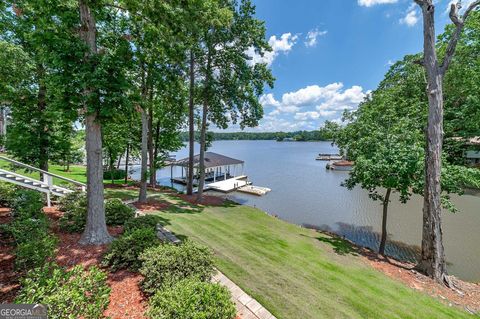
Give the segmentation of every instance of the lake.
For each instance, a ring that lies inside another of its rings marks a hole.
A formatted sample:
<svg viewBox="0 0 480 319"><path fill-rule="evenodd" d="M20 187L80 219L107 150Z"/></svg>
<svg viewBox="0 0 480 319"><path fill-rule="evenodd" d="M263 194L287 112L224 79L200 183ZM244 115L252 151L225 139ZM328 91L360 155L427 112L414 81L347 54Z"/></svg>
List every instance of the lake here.
<svg viewBox="0 0 480 319"><path fill-rule="evenodd" d="M273 190L265 196L259 197L241 193L229 193L227 197L243 204L254 206L289 222L334 232L362 246L377 249L381 227L381 202L371 200L367 192L358 187L351 191L341 186L342 181L348 176L348 172L332 171L325 169L326 162L314 160L318 153L332 153L338 150L328 142L287 142L265 141L215 141L209 151L240 159L245 161L245 173L254 185L267 187ZM480 281L480 207L480 197L469 195L452 197L459 211L456 215L445 211L443 215L444 243L449 273L465 280ZM422 199L415 195L407 204L401 204L394 193L389 207L388 226L389 241L386 248L387 254L406 260L414 260L420 250L422 219ZM159 183L170 186L170 168L157 171ZM176 153L177 160L188 156L188 150L184 148ZM131 176L139 178L138 167ZM180 170L174 171L174 176L180 176ZM181 191L184 186L176 185Z"/></svg>

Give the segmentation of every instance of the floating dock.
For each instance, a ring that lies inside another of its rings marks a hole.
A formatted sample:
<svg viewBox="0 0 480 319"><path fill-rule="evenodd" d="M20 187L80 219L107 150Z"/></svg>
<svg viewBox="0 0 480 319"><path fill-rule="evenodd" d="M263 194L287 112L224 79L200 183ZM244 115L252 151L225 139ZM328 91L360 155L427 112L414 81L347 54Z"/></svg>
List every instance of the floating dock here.
<svg viewBox="0 0 480 319"><path fill-rule="evenodd" d="M241 192L255 195L260 196L264 195L269 192L271 191L271 189L266 187L262 187L250 185L246 185L237 189L237 191Z"/></svg>
<svg viewBox="0 0 480 319"><path fill-rule="evenodd" d="M212 183L206 184L204 189L207 190L213 190L227 193L230 192L234 191L240 188L251 184L252 183L247 180L247 175L243 175L235 177L224 180L218 181Z"/></svg>

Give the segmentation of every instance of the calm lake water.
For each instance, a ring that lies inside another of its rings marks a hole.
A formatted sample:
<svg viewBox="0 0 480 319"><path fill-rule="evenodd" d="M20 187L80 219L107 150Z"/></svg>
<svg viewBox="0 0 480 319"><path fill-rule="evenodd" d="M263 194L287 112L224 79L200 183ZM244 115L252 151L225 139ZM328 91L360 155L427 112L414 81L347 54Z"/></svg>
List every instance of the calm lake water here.
<svg viewBox="0 0 480 319"><path fill-rule="evenodd" d="M318 153L330 153L338 151L327 142L287 142L265 141L216 141L209 150L245 161L245 173L254 185L268 187L273 190L265 196L261 197L239 193L229 193L228 197L246 205L254 206L289 222L334 232L364 246L377 250L381 225L381 203L373 201L369 198L367 192L359 188L350 191L340 185L349 172L330 171L325 169L326 162L314 160ZM480 281L480 197L468 195L452 198L460 212L456 214L444 212L443 217L444 242L449 273L470 281ZM388 227L389 241L387 245L387 253L398 258L413 260L418 253L421 240L422 212L422 199L418 196L414 197L406 204L401 204L398 200L398 196L394 194L389 208ZM169 169L158 170L157 175L161 184L171 186ZM188 152L185 147L175 154L177 159L188 157ZM174 171L174 176L180 176L180 170ZM138 176L137 170L132 177Z"/></svg>

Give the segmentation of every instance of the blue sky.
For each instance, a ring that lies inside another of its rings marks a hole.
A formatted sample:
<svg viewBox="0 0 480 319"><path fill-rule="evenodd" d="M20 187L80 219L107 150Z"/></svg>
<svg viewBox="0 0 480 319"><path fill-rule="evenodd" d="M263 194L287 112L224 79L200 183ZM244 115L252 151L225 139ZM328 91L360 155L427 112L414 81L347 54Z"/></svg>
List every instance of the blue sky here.
<svg viewBox="0 0 480 319"><path fill-rule="evenodd" d="M267 29L267 38L275 51L263 57L253 56L255 62L265 62L269 64L276 79L275 87L260 98L265 109L265 116L258 127L250 130L255 131L291 131L303 129L310 130L319 128L325 120L339 120L344 109L354 109L369 90L375 89L392 62L401 59L404 55L420 52L422 48L422 22L420 10L411 0L253 0L257 8L257 17L265 21ZM448 8L450 0L436 0L437 33L441 33L448 22ZM233 126L230 130L236 130Z"/></svg>

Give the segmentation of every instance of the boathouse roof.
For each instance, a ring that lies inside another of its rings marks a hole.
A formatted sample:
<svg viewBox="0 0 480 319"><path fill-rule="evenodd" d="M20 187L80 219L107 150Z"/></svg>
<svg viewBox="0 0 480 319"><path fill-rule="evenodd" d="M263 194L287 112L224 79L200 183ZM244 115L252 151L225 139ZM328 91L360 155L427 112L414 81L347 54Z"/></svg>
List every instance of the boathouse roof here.
<svg viewBox="0 0 480 319"><path fill-rule="evenodd" d="M216 153L212 152L205 152L205 167L208 168L223 166L243 164L244 161L236 159ZM171 165L178 166L184 166L184 167L188 166L189 158L180 159ZM200 155L198 154L194 156L194 166L197 167L199 166L199 159Z"/></svg>

